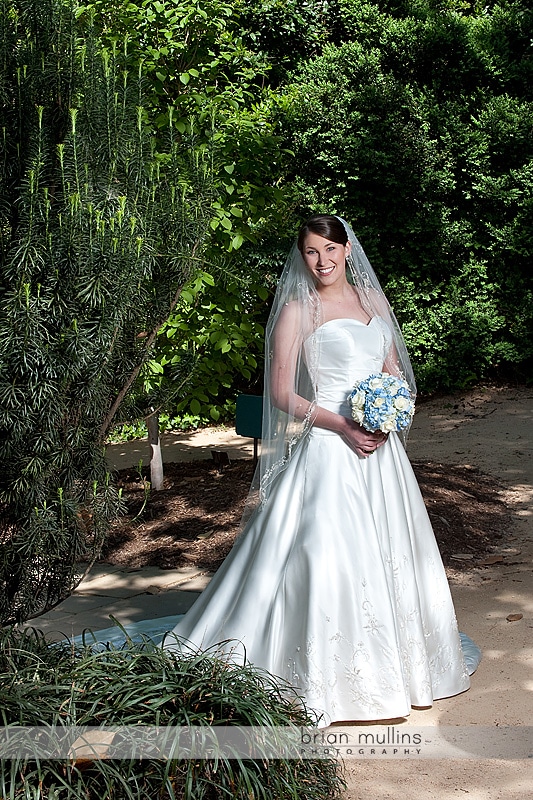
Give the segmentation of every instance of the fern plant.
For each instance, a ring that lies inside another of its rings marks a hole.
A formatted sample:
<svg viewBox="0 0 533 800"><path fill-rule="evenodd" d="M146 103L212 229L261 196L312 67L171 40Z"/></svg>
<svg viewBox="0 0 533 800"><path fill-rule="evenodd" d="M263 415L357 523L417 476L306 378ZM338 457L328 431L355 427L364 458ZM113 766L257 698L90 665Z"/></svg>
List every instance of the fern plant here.
<svg viewBox="0 0 533 800"><path fill-rule="evenodd" d="M113 50L103 48L89 25L81 29L74 0L0 0L0 99L2 126L0 141L0 461L0 620L7 624L41 612L65 598L79 579L79 561L91 562L97 555L110 520L120 511L121 499L106 468L104 438L150 352L158 330L174 307L184 284L201 265L201 250L209 215L211 174L209 146L196 147L170 125L166 150L158 153L151 146L141 77L128 73L118 45Z"/></svg>

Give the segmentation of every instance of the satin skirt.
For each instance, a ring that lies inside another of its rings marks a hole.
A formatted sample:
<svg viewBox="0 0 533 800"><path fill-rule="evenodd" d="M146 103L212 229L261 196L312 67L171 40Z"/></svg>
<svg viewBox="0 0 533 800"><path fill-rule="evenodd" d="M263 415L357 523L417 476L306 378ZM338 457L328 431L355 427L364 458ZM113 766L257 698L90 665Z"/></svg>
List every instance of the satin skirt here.
<svg viewBox="0 0 533 800"><path fill-rule="evenodd" d="M244 659L288 681L325 724L342 720L379 720L407 716L412 706L430 706L435 699L457 694L469 688L469 673L464 658L448 583L426 509L407 455L395 434L369 458L360 459L337 434L314 428L277 479L266 507L255 512L215 577L172 632L181 640L240 662ZM164 647L181 647L172 637L166 639Z"/></svg>

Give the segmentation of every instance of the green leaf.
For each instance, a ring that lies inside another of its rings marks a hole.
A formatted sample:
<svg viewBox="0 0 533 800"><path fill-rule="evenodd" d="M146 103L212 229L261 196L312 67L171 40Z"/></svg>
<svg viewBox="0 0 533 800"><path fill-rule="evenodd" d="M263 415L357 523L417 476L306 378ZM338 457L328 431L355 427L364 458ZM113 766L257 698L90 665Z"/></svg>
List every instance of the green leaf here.
<svg viewBox="0 0 533 800"><path fill-rule="evenodd" d="M163 367L158 361L154 360L150 360L147 364L147 366L152 372L157 374L161 374L165 371Z"/></svg>
<svg viewBox="0 0 533 800"><path fill-rule="evenodd" d="M210 285L211 286L215 286L215 282L214 277L210 274L206 272L202 273L202 278L206 284Z"/></svg>

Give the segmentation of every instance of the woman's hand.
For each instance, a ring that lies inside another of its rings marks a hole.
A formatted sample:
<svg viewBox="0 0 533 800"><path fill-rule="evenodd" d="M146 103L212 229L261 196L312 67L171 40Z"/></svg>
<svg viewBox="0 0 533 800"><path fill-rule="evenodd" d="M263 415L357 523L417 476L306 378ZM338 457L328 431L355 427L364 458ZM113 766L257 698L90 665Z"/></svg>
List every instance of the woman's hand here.
<svg viewBox="0 0 533 800"><path fill-rule="evenodd" d="M370 432L351 419L346 419L346 425L342 435L346 442L356 453L359 457L366 458L374 453L376 449L382 446L387 441L388 435L380 431L374 432Z"/></svg>
<svg viewBox="0 0 533 800"><path fill-rule="evenodd" d="M317 427L333 431L343 437L349 447L361 458L365 458L374 453L376 449L386 443L388 436L389 435L380 431L374 432L370 432L350 418L345 417L335 412L330 411L320 407L316 407L313 425Z"/></svg>

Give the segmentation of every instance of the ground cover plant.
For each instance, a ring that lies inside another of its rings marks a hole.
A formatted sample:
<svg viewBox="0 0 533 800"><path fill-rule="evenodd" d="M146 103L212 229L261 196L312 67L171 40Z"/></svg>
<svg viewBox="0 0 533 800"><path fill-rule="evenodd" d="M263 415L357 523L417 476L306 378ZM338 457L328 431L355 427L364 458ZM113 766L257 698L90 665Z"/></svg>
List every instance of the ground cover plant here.
<svg viewBox="0 0 533 800"><path fill-rule="evenodd" d="M301 707L296 696L276 679L248 665L230 665L204 652L182 656L153 645L149 640L137 645L127 641L122 649L110 649L96 652L89 646L76 648L67 643L51 645L35 631L0 630L0 695L2 699L2 721L4 725L149 726L312 726L316 721ZM216 800L229 797L268 800L295 798L314 800L337 797L344 786L340 765L335 759L293 759L259 760L237 759L113 760L112 742L106 760L86 756L61 761L18 759L0 761L0 795L7 800L137 800Z"/></svg>

